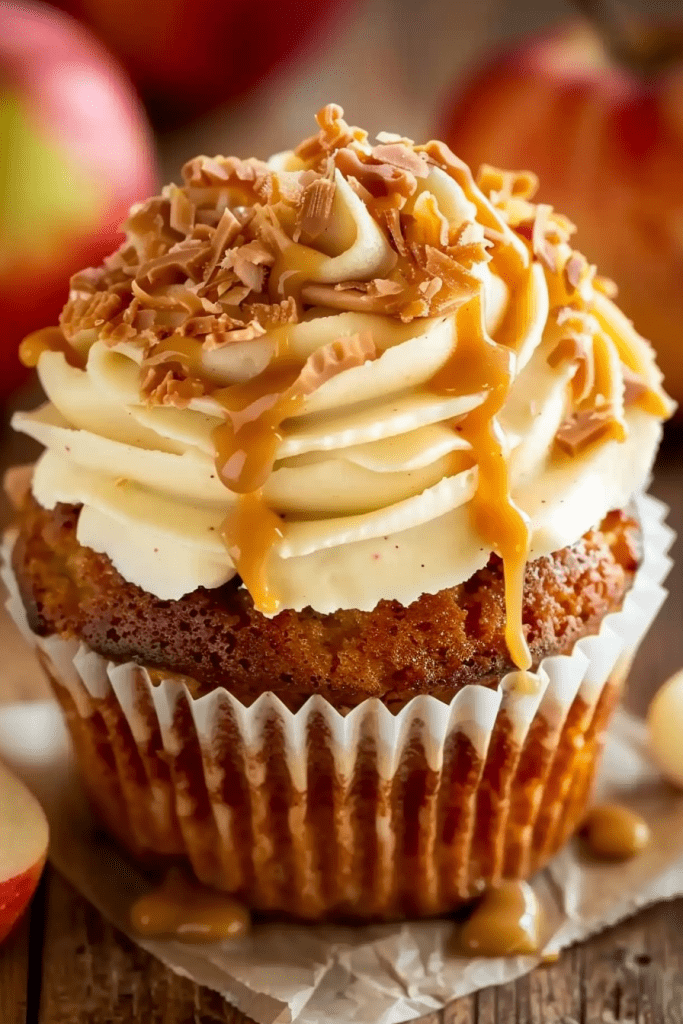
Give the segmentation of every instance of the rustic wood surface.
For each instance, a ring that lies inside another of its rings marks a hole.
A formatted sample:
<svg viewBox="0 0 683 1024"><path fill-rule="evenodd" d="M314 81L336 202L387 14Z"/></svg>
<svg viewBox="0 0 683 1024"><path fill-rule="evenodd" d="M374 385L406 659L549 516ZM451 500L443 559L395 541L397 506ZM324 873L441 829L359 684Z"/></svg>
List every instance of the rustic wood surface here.
<svg viewBox="0 0 683 1024"><path fill-rule="evenodd" d="M248 1019L224 1003L217 995L177 977L115 930L54 871L49 868L28 915L0 951L0 1024L249 1024ZM683 898L648 909L632 919L562 954L557 963L539 968L515 982L460 999L441 1012L422 1019L426 1024L683 1024ZM642 714L658 685L683 664L683 570L675 567L668 581L670 596L637 657L627 701L632 710ZM32 656L11 622L0 617L0 645L3 669L0 679L0 701L22 700L46 694ZM671 507L670 523L683 533L683 432L671 432L658 459L652 492ZM33 455L25 440L7 438L0 446L0 467L28 460ZM0 505L0 524L5 525L11 515L5 503ZM683 539L673 551L679 566L683 566ZM26 394L22 404L31 405L35 396Z"/></svg>

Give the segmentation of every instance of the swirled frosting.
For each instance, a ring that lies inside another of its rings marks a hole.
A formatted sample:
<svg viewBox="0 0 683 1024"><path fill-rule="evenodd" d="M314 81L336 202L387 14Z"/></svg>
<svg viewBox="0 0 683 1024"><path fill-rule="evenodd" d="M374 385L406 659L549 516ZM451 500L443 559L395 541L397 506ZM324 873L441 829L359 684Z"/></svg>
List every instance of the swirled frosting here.
<svg viewBox="0 0 683 1024"><path fill-rule="evenodd" d="M76 275L59 327L26 339L23 359L36 365L49 402L33 413L15 415L13 425L46 445L33 477L33 495L47 509L62 501L81 505L77 539L107 556L125 578L162 599L176 599L198 587L219 587L237 572L264 615L284 609L371 609L383 598L403 603L464 581L497 553L505 560L509 649L520 668L530 664L521 626L521 589L525 560L569 545L645 484L669 407L650 348L611 301L609 286L570 244L572 225L548 206L533 204L534 176L482 168L477 179L441 142L419 146L399 136L382 134L374 145L331 104L318 114L318 135L267 162L218 157L193 159L183 170L183 182L131 211L124 244L102 267Z"/></svg>

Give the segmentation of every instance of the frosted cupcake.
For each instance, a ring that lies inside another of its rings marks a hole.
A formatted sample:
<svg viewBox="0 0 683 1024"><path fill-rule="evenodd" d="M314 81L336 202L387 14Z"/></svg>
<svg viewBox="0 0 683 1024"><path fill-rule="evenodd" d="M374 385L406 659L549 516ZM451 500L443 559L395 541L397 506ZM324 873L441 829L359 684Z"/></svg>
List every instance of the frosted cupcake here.
<svg viewBox="0 0 683 1024"><path fill-rule="evenodd" d="M635 648L656 610L663 565L651 508L641 497L670 407L650 348L611 301L611 288L571 245L572 225L548 206L533 204L534 176L482 168L477 179L441 142L422 144L384 133L373 143L332 104L318 113L318 134L270 161L199 157L184 166L183 182L131 211L124 244L103 265L75 276L59 326L25 340L23 358L36 366L49 403L13 423L45 446L20 505L12 560L13 609L35 643L66 715L87 789L105 824L132 853L146 861L185 856L200 881L237 895L254 908L309 918L384 918L442 913L502 878L527 878L568 838L584 813L605 729Z"/></svg>

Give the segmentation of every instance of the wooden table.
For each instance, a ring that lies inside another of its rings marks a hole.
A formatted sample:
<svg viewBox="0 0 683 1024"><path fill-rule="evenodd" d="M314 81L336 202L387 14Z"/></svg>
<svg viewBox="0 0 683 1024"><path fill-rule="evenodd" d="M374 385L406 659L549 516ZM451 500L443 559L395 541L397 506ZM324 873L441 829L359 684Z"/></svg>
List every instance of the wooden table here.
<svg viewBox="0 0 683 1024"><path fill-rule="evenodd" d="M12 937L0 949L0 1024L238 1024L248 1024L247 1018L223 1003L218 996L177 977L111 927L56 872L48 869L29 914ZM422 1020L424 1024L641 1024L683 1024L683 898L645 910L635 918L563 953L558 963L540 968L513 983L480 992ZM631 709L642 713L656 687L683 663L683 572L678 568L669 578L670 597L639 655L633 674L634 685L627 699ZM32 660L10 623L1 620L3 671L0 681L0 701L44 693L41 682L36 679ZM680 530L683 524L683 434L671 435L659 458L652 492L671 506L670 522ZM2 462L16 461L16 441L3 448ZM683 566L683 543L678 542L678 564Z"/></svg>

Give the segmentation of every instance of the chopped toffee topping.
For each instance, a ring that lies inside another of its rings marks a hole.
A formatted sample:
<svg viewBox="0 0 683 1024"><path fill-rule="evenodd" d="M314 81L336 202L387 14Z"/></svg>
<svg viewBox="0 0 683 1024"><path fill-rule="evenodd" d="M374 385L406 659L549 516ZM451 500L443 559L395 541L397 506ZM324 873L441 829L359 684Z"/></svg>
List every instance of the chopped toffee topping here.
<svg viewBox="0 0 683 1024"><path fill-rule="evenodd" d="M45 347L62 353L76 366L95 338L112 347L124 342L141 349L140 393L147 403L183 407L210 395L225 419L214 431L217 476L239 496L221 532L235 565L261 610L274 613L279 604L268 583L267 558L285 526L263 498L263 489L277 457L283 422L299 414L310 395L336 375L379 357L370 331L340 337L297 362L289 353L286 326L335 310L381 314L407 324L418 318L453 317L455 344L451 357L428 385L436 395L484 393L484 401L457 424L479 465L478 488L472 505L479 532L505 562L509 645L513 658L522 669L530 664L521 621L521 590L529 540L528 522L511 497L504 437L497 421L516 372L515 360L533 312L523 298L532 271L542 268L552 302L547 328L557 340L548 357L550 367L576 363L556 446L573 457L599 438L623 434L623 408L657 388L624 364L593 313L594 289L609 295L612 287L569 243L575 227L549 205L532 202L539 183L530 172L505 172L484 164L475 182L469 168L440 141L419 145L399 135L383 133L372 146L365 131L346 123L341 107L330 103L317 114L318 131L282 161L199 156L184 165L181 185L168 185L160 195L134 207L124 226L126 240L101 266L75 274L59 326L27 340L24 357L35 364ZM381 234L387 254L381 270L361 280L330 281L324 272L342 188L359 199ZM206 374L203 356L233 344L256 342L271 330L275 342L270 363L253 379L224 388ZM514 310L505 312L493 338L487 334L482 282L489 273L505 282ZM454 180L461 189L456 212L447 216L428 180L442 174Z"/></svg>
<svg viewBox="0 0 683 1024"><path fill-rule="evenodd" d="M362 365L376 356L376 348L371 333L368 331L340 338L316 350L307 360L298 378L293 387L296 392L304 396L311 394L332 377L348 369Z"/></svg>

